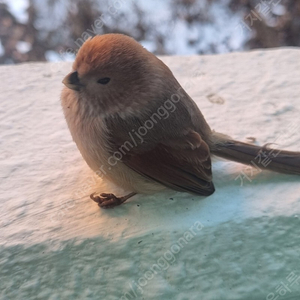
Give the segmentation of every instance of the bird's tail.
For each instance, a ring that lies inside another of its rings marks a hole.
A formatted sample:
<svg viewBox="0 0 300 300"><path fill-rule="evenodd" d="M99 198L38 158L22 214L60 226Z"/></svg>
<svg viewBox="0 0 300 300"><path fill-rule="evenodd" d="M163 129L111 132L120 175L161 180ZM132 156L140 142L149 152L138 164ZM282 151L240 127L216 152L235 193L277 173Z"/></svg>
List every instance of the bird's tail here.
<svg viewBox="0 0 300 300"><path fill-rule="evenodd" d="M295 152L276 149L271 148L267 145L261 147L233 140L226 136L218 133L214 133L211 145L211 153L217 156L240 163L252 166L261 170L265 169L281 173L291 174L296 175L300 175L300 152Z"/></svg>

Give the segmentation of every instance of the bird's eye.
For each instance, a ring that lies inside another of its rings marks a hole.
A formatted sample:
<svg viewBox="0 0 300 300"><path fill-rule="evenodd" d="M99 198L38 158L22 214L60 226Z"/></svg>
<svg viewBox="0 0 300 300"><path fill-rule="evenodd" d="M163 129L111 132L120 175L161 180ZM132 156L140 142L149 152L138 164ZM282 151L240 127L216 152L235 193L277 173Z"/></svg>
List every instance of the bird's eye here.
<svg viewBox="0 0 300 300"><path fill-rule="evenodd" d="M106 77L104 78L102 78L97 81L99 83L104 85L110 82L110 78Z"/></svg>

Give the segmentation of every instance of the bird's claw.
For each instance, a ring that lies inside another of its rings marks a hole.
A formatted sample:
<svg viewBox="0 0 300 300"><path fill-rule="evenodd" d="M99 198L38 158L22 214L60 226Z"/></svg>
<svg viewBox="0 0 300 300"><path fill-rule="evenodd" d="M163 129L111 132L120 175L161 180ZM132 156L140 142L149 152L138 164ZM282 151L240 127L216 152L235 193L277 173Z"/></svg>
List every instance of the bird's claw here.
<svg viewBox="0 0 300 300"><path fill-rule="evenodd" d="M126 199L125 200L121 199L124 197L117 198L114 194L103 193L99 195L101 196L95 196L95 193L94 193L90 195L90 198L98 204L98 206L104 209L113 208L123 203Z"/></svg>

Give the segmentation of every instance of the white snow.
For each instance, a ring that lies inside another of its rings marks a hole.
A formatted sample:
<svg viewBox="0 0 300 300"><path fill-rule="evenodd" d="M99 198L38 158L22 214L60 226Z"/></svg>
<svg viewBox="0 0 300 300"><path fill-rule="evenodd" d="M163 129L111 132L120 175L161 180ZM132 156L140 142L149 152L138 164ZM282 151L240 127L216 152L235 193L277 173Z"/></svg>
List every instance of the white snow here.
<svg viewBox="0 0 300 300"><path fill-rule="evenodd" d="M299 299L300 286L289 282L292 274L300 276L299 258L300 244L299 226L300 206L300 177L266 172L254 172L242 165L224 161L214 161L213 170L216 193L206 198L170 191L150 196L137 195L121 206L111 210L101 210L88 196L95 191L123 193L115 188L110 188L96 178L81 157L72 140L63 116L59 100L63 77L71 70L71 62L26 64L0 67L1 92L0 97L0 227L0 299L169 299L188 300L239 299L243 300L262 299L276 299ZM278 50L258 51L210 56L161 57L198 105L212 128L243 141L253 136L260 145L270 142L290 150L300 149L300 91L300 49L287 48ZM289 289L284 297L279 294L278 287L283 282ZM240 176L247 174L241 187Z"/></svg>
<svg viewBox="0 0 300 300"><path fill-rule="evenodd" d="M19 22L24 23L26 23L28 19L27 9L29 5L29 1L27 0L1 0L1 2L3 2L7 4L10 11L16 18Z"/></svg>
<svg viewBox="0 0 300 300"><path fill-rule="evenodd" d="M103 22L109 28L123 30L138 37L137 28L140 26L139 21L138 14L142 14L142 24L148 28L144 38L141 42L148 50L153 52L163 50L167 53L175 55L190 55L202 53L225 53L231 51L240 51L244 49L244 45L254 32L243 28L244 16L241 12L232 12L228 7L228 0L212 3L209 1L196 1L192 6L193 13L201 15L205 11L205 18L211 21L204 23L196 23L188 24L184 17L185 12L182 7L176 9L180 11L179 16L174 17L175 11L173 1L169 0L162 1L156 0L149 1L147 0L116 0L112 1L98 0L96 4L102 13L76 38L82 38L82 34L99 34L103 33L100 25L94 25L96 20ZM34 25L40 32L41 37L46 36L48 31L59 30L68 36L68 31L63 22L67 15L68 11L76 10L76 6L74 2L66 1L49 1L50 5L45 5L45 1L34 0L33 2L38 12L38 17L35 21ZM28 18L28 14L26 10L29 5L28 0L0 0L8 5L9 9L17 19L19 21L25 23ZM56 61L68 61L64 54L49 50L46 54L46 59L51 62ZM273 7L276 14L280 14L282 10L281 4ZM163 37L163 46L156 41L158 37ZM73 43L74 50L78 50ZM138 8L139 13L135 10Z"/></svg>
<svg viewBox="0 0 300 300"><path fill-rule="evenodd" d="M30 43L22 41L19 41L16 46L17 50L21 53L26 53L30 51L31 49L32 48Z"/></svg>
<svg viewBox="0 0 300 300"><path fill-rule="evenodd" d="M2 42L0 39L0 56L1 56L5 53L4 48L2 44Z"/></svg>

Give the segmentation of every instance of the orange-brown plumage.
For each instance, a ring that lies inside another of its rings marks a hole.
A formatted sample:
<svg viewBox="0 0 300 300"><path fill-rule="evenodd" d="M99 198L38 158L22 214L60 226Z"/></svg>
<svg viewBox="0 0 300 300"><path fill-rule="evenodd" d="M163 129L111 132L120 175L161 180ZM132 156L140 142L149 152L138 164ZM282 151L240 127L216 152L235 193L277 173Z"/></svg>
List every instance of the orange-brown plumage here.
<svg viewBox="0 0 300 300"><path fill-rule="evenodd" d="M73 69L78 71L83 76L88 75L86 74L97 72L102 69L109 65L116 65L120 64L120 57L122 57L122 63L118 66L122 67L122 65L132 64L133 60L139 61L146 66L146 62L143 57L146 53L143 51L137 51L142 49L142 46L129 37L121 36L124 38L120 38L121 35L114 34L108 35L97 36L88 39L80 49L77 54L76 59L73 66ZM139 56L136 54L140 54Z"/></svg>

